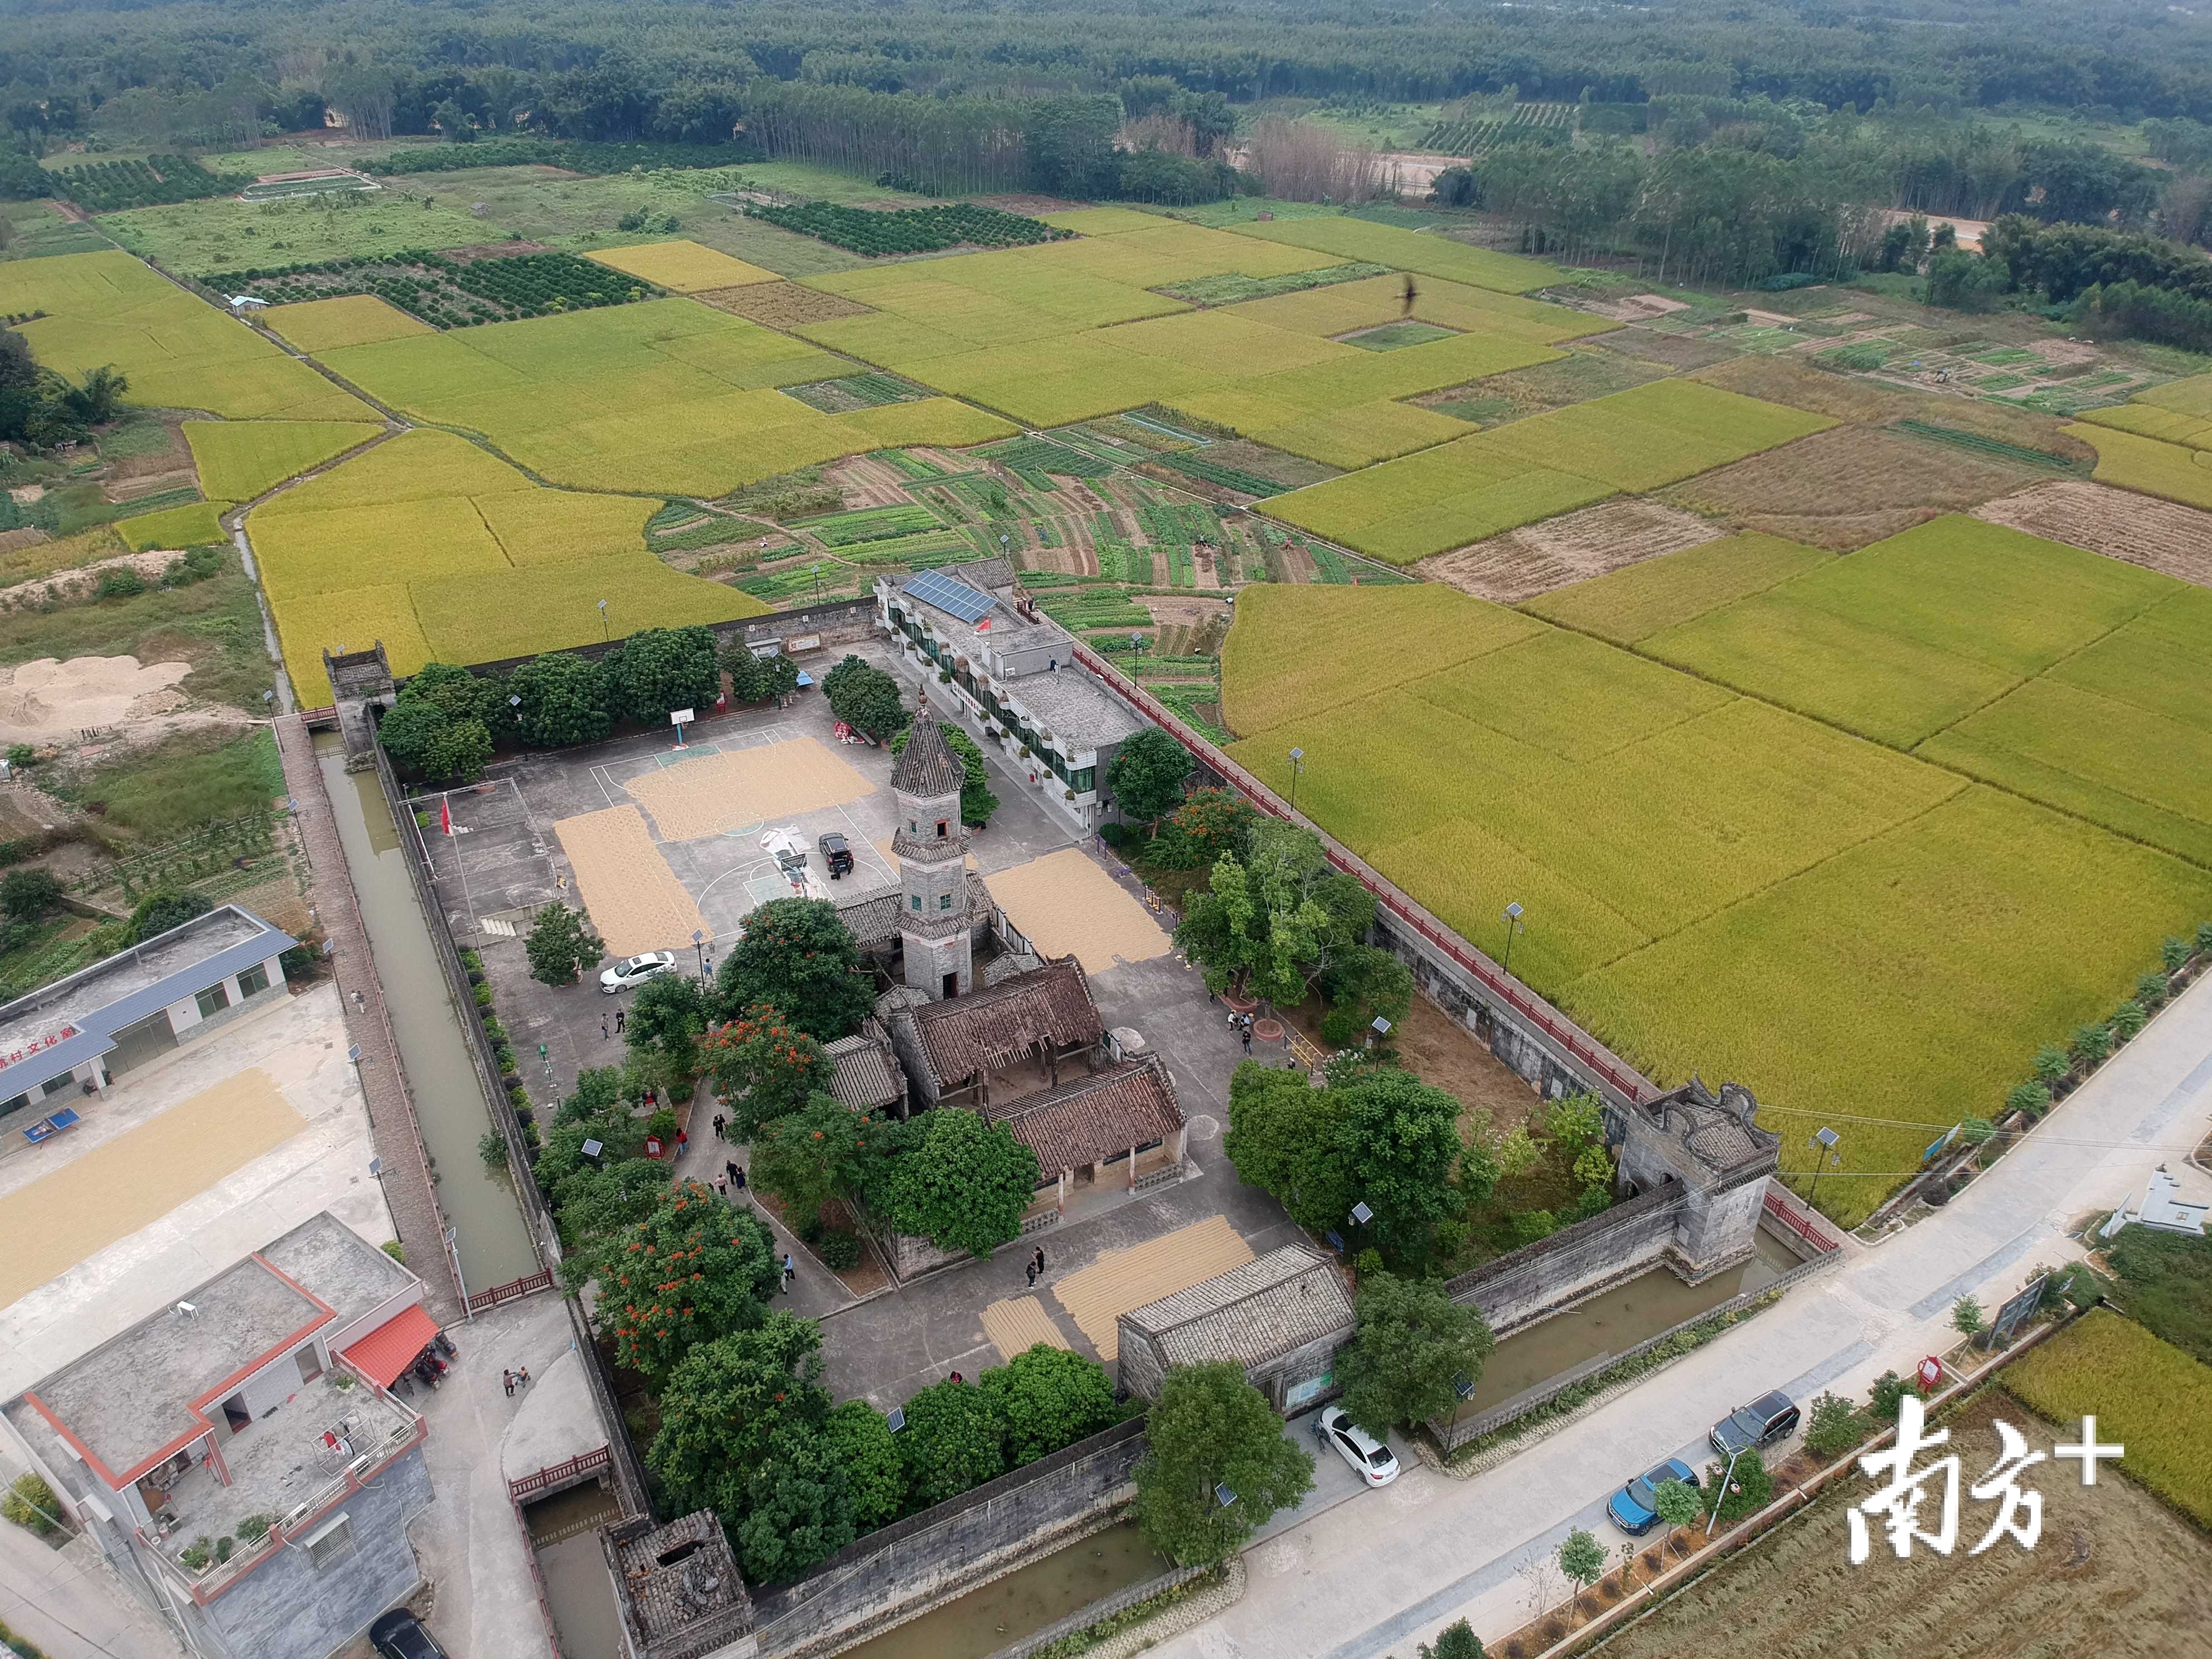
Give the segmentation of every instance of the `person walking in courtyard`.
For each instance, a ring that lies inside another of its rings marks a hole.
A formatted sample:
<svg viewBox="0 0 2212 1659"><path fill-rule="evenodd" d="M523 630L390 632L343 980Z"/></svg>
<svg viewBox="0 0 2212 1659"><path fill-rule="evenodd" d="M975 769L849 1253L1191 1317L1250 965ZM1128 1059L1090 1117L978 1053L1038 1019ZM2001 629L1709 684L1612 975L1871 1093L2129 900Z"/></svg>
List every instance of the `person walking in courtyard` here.
<svg viewBox="0 0 2212 1659"><path fill-rule="evenodd" d="M729 1178L726 1174L717 1178L715 1184L719 1194L726 1199L728 1193Z"/></svg>
<svg viewBox="0 0 2212 1659"><path fill-rule="evenodd" d="M1046 1270L1046 1257L1044 1252L1041 1246L1035 1249L1033 1259L1034 1267L1038 1276L1042 1277Z"/></svg>
<svg viewBox="0 0 2212 1659"><path fill-rule="evenodd" d="M742 1186L739 1177L738 1167L733 1160L726 1160L725 1171L725 1180L728 1182Z"/></svg>
<svg viewBox="0 0 2212 1659"><path fill-rule="evenodd" d="M1240 1029L1240 1036L1243 1054L1249 1058L1251 1053L1253 1039L1253 1032L1250 1025L1247 1024Z"/></svg>
<svg viewBox="0 0 2212 1659"><path fill-rule="evenodd" d="M795 1262L792 1254L787 1250L783 1258L781 1289L784 1294L788 1295L795 1275Z"/></svg>
<svg viewBox="0 0 2212 1659"><path fill-rule="evenodd" d="M747 1180L745 1171L743 1166L736 1166L734 1180L734 1185L740 1192L747 1188Z"/></svg>
<svg viewBox="0 0 2212 1659"><path fill-rule="evenodd" d="M510 1368L502 1370L502 1378L505 1393L507 1397L512 1398L515 1393L515 1381L514 1372Z"/></svg>
<svg viewBox="0 0 2212 1659"><path fill-rule="evenodd" d="M519 1386L526 1387L531 1380L526 1366L518 1366L515 1370L515 1379Z"/></svg>
<svg viewBox="0 0 2212 1659"><path fill-rule="evenodd" d="M1025 1273L1027 1284L1030 1288L1034 1289L1037 1276L1038 1269L1034 1256L1025 1263Z"/></svg>
<svg viewBox="0 0 2212 1659"><path fill-rule="evenodd" d="M603 1011L602 1017L602 1036L603 1041L607 1040L610 1036L608 1016Z"/></svg>
<svg viewBox="0 0 2212 1659"><path fill-rule="evenodd" d="M617 1034L623 1034L626 1019L626 1010L619 1008L616 1011L614 1030Z"/></svg>
<svg viewBox="0 0 2212 1659"><path fill-rule="evenodd" d="M722 1139L726 1121L725 1115L717 1113L713 1119L713 1126L716 1139Z"/></svg>

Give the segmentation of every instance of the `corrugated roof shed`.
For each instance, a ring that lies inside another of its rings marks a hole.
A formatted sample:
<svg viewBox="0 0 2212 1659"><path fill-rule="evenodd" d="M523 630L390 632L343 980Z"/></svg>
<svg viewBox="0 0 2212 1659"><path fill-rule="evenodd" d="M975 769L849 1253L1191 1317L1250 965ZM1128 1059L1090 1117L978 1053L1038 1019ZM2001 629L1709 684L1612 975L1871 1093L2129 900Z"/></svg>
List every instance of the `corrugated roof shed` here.
<svg viewBox="0 0 2212 1659"><path fill-rule="evenodd" d="M1352 1305L1334 1263L1304 1245L1292 1244L1273 1250L1248 1263L1120 1316L1133 1331L1155 1340L1169 1366L1234 1360L1249 1368L1346 1330L1356 1323Z"/></svg>
<svg viewBox="0 0 2212 1659"><path fill-rule="evenodd" d="M1164 1066L1156 1055L1073 1082L1002 1109L994 1105L989 1115L1037 1154L1042 1171L1048 1176L1127 1155L1132 1148L1160 1143L1182 1127L1184 1120Z"/></svg>
<svg viewBox="0 0 2212 1659"><path fill-rule="evenodd" d="M921 1048L933 1073L941 1085L956 1087L975 1075L1013 1063L1042 1045L1059 1051L1102 1040L1104 1030L1078 960L1073 955L973 995L933 1004L914 1013Z"/></svg>

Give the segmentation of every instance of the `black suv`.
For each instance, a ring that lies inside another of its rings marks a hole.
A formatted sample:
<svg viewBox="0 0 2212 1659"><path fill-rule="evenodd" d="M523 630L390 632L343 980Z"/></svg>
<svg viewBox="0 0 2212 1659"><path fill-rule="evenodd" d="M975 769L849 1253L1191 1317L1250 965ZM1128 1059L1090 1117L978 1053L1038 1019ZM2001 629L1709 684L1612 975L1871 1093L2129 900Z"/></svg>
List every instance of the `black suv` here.
<svg viewBox="0 0 2212 1659"><path fill-rule="evenodd" d="M844 836L838 832L829 832L818 836L817 846L825 860L831 878L835 879L845 873L851 873L854 867L854 856Z"/></svg>
<svg viewBox="0 0 2212 1659"><path fill-rule="evenodd" d="M447 1653L410 1611L403 1607L383 1614L370 1626L369 1636L374 1650L384 1659L447 1659Z"/></svg>
<svg viewBox="0 0 2212 1659"><path fill-rule="evenodd" d="M1771 1392L1735 1410L1710 1430L1709 1443L1723 1459L1741 1451L1770 1445L1783 1439L1795 1430L1800 1419L1799 1409L1783 1393Z"/></svg>

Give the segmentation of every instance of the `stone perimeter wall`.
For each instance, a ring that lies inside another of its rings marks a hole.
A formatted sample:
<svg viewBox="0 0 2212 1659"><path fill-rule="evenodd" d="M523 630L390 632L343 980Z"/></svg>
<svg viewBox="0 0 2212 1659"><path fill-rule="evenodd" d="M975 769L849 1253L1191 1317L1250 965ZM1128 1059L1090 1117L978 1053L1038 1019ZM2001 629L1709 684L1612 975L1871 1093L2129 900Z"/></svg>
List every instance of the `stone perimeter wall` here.
<svg viewBox="0 0 2212 1659"><path fill-rule="evenodd" d="M1449 1280L1446 1288L1455 1301L1480 1311L1495 1335L1501 1339L1597 1289L1648 1270L1665 1255L1674 1241L1678 1221L1688 1207L1689 1194L1680 1182L1626 1200L1597 1216L1565 1229Z"/></svg>
<svg viewBox="0 0 2212 1659"><path fill-rule="evenodd" d="M762 1659L811 1659L875 1634L1041 1557L1071 1535L1096 1529L1133 1498L1132 1473L1145 1448L1142 1419L1131 1419L952 1499L861 1538L796 1583L764 1592L757 1601L756 1650Z"/></svg>

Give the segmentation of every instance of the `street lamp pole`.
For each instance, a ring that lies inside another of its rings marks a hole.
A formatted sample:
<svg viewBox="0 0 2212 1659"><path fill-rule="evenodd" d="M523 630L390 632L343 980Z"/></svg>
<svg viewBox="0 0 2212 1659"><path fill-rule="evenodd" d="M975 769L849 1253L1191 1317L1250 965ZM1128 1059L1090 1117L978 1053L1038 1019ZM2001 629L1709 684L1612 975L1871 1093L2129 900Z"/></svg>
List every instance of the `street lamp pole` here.
<svg viewBox="0 0 2212 1659"><path fill-rule="evenodd" d="M1510 956L1515 936L1526 929L1522 921L1523 908L1517 901L1508 904L1502 915L1506 926L1505 945L1502 969L1510 978Z"/></svg>
<svg viewBox="0 0 2212 1659"><path fill-rule="evenodd" d="M611 639L610 625L608 618L608 603L606 599L602 599L598 601L598 608L602 619L603 640Z"/></svg>
<svg viewBox="0 0 2212 1659"><path fill-rule="evenodd" d="M1289 752L1291 765L1290 805L1296 810L1296 795L1297 781L1304 769L1304 752L1302 747L1293 747Z"/></svg>
<svg viewBox="0 0 2212 1659"><path fill-rule="evenodd" d="M692 941L695 945L695 951L697 954L700 976L703 982L706 976L705 963L703 951L703 930L695 930L692 935Z"/></svg>
<svg viewBox="0 0 2212 1659"><path fill-rule="evenodd" d="M1808 1204L1816 1203L1819 1181L1824 1166L1832 1158L1839 1162L1834 1150L1839 1143L1840 1136L1831 1128L1824 1126L1811 1137L1810 1143L1815 1154L1812 1189L1808 1200Z"/></svg>

